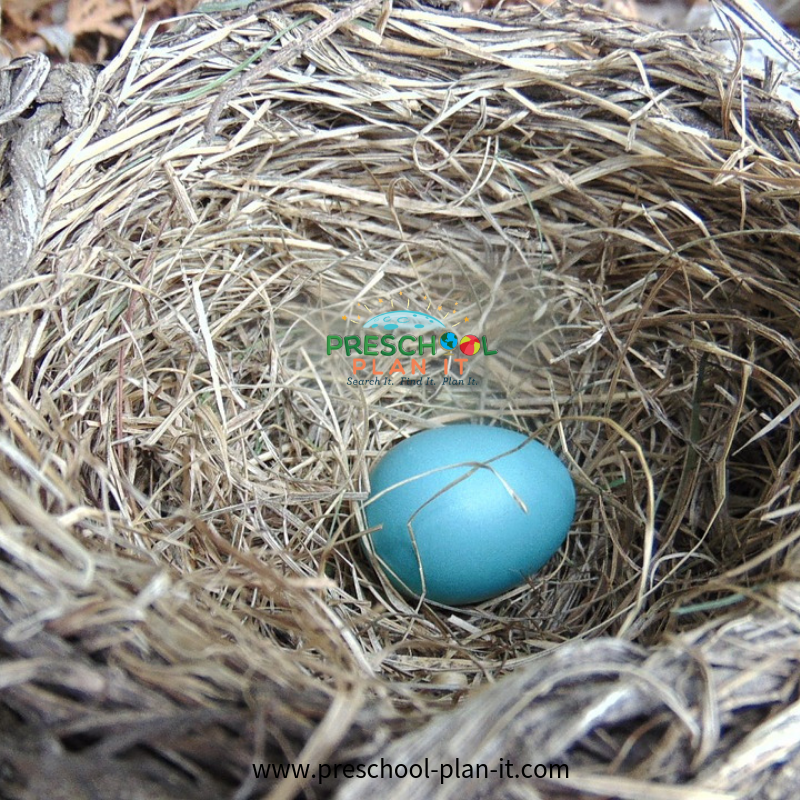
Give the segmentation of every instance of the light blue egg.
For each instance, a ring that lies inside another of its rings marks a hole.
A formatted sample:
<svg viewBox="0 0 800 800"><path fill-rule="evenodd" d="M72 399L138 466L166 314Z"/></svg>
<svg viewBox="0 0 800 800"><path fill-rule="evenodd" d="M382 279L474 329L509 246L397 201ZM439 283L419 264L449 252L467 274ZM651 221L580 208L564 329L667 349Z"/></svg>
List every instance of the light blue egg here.
<svg viewBox="0 0 800 800"><path fill-rule="evenodd" d="M498 595L524 582L550 559L565 540L575 514L575 488L568 470L550 449L520 433L508 429L469 424L455 424L421 432L392 447L370 471L371 494L365 509L368 526L380 528L370 534L377 564L393 584L406 594L449 605L460 605L478 602Z"/></svg>

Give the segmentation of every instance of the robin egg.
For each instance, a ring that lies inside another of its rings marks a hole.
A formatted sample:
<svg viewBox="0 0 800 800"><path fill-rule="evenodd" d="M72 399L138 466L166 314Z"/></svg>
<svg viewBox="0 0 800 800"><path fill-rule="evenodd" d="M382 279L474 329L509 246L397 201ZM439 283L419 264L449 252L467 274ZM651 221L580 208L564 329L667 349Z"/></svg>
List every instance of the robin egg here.
<svg viewBox="0 0 800 800"><path fill-rule="evenodd" d="M420 432L392 447L370 471L371 494L364 510L371 531L366 549L393 585L404 594L448 605L464 605L492 598L524 582L547 562L564 542L575 514L575 490L569 471L551 450L526 435L509 429L471 424L454 424Z"/></svg>

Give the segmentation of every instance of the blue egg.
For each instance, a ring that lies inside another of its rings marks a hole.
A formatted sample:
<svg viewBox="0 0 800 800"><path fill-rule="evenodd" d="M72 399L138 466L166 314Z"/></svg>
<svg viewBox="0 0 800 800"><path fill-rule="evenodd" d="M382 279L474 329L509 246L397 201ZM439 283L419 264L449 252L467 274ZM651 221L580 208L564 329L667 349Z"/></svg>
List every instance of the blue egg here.
<svg viewBox="0 0 800 800"><path fill-rule="evenodd" d="M365 510L368 525L379 529L370 534L377 565L400 592L451 606L474 603L496 596L524 582L554 555L566 538L575 514L575 488L568 470L550 449L518 432L502 428L468 424L455 424L420 432L392 447L370 471L371 494Z"/></svg>

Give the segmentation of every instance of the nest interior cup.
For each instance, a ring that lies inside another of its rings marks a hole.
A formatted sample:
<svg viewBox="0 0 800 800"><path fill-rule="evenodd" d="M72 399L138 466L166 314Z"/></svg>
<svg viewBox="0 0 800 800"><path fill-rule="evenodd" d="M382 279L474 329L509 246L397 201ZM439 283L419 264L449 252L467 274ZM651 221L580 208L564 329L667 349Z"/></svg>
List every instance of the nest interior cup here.
<svg viewBox="0 0 800 800"><path fill-rule="evenodd" d="M306 797L592 796L793 798L797 783L798 571L797 524L800 293L797 118L773 84L687 35L624 22L598 9L559 4L538 15L519 5L474 15L398 0L387 4L286 2L196 11L171 30L133 37L99 76L87 119L62 135L49 156L46 206L28 273L4 292L0 442L0 697L0 794L17 798L122 796L215 798ZM362 550L369 472L394 443L426 428L468 422L530 433L570 468L579 501L563 550L529 581L496 597L452 609L410 602L386 583ZM491 773L478 784L329 779L259 775L256 764L415 762L526 763L531 755L574 768L569 779L538 781ZM426 382L402 385L412 357L348 354L343 342L386 308L440 316L473 345L459 382L450 356L426 354ZM3 140L3 221L23 171Z"/></svg>

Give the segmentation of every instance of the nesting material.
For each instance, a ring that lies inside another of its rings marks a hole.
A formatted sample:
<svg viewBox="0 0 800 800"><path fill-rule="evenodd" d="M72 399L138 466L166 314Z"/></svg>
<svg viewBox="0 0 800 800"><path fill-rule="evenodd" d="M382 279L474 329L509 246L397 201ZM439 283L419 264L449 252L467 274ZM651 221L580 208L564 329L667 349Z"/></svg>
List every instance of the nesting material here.
<svg viewBox="0 0 800 800"><path fill-rule="evenodd" d="M199 10L171 32L133 40L100 77L91 118L59 142L50 165L46 219L29 277L15 286L3 355L0 511L3 727L1 787L9 797L45 797L57 774L71 797L237 797L434 796L426 781L347 782L253 777L252 762L291 763L506 757L571 764L572 777L446 784L436 797L456 796L701 798L787 796L797 758L797 514L800 294L798 275L800 150L795 115L761 81L687 36L649 29L571 5L469 18L409 2L370 8L361 19L329 22L349 4L286 3ZM456 609L405 601L375 572L360 548L369 467L391 443L427 427L464 419L527 431L558 452L577 482L579 511L561 554L527 584L484 604ZM429 359L433 385L351 385L352 358L326 351L327 335L358 335L366 315L381 307L426 309L431 302L460 321L455 331L484 335L497 355L468 360L465 385L443 383L443 359ZM277 59L267 75L246 70L269 54ZM44 772L29 753L50 753Z"/></svg>

